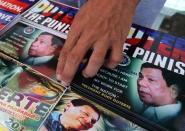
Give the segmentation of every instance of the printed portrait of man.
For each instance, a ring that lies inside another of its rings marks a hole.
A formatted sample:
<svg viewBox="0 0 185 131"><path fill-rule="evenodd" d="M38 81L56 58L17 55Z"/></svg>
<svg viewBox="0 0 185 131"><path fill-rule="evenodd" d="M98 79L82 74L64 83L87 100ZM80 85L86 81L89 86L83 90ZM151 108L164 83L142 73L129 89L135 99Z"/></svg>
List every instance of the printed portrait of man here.
<svg viewBox="0 0 185 131"><path fill-rule="evenodd" d="M137 80L137 86L138 94L140 99L143 103L143 108L141 112L140 112L144 117L149 119L155 122L166 125L168 122L172 122L172 121L180 112L182 108L182 104L178 99L178 98L180 91L180 86L181 86L178 82L177 78L177 74L174 73L162 68L149 63L143 63L140 70L138 79Z"/></svg>
<svg viewBox="0 0 185 131"><path fill-rule="evenodd" d="M21 61L27 64L32 65L38 65L46 63L50 61L58 56L61 49L63 47L64 41L63 39L59 38L58 37L46 32L42 32L30 45L28 49L23 52L22 55Z"/></svg>
<svg viewBox="0 0 185 131"><path fill-rule="evenodd" d="M44 124L41 128L41 130L56 131L63 131L67 130L72 131L87 130L93 127L95 123L99 120L100 116L100 111L92 104L84 100L85 99L77 98L79 99L74 99L70 101L70 102L66 104L63 111L55 111L51 112L51 113L47 119Z"/></svg>

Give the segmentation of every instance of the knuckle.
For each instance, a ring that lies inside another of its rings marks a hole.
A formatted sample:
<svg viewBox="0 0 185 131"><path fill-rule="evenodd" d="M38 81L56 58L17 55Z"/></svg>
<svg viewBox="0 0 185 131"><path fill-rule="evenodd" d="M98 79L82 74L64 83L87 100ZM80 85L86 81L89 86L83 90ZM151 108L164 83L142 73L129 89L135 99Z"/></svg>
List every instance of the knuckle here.
<svg viewBox="0 0 185 131"><path fill-rule="evenodd" d="M95 57L91 58L91 63L95 66L101 65L99 66L103 65L104 59L101 59L101 58L97 56L98 57Z"/></svg>

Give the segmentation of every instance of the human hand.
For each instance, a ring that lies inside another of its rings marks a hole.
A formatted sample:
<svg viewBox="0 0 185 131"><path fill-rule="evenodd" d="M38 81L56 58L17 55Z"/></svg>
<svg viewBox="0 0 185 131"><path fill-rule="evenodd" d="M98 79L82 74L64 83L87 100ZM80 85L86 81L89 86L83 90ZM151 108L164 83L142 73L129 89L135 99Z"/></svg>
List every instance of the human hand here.
<svg viewBox="0 0 185 131"><path fill-rule="evenodd" d="M113 68L117 65L122 61L122 49L123 43L127 36L132 20L134 13L138 0L88 0L88 2L81 7L74 20L72 24L71 29L68 35L68 37L60 54L56 72L57 76L57 79L61 81L65 85L69 85L73 78L80 64L88 50L92 49L93 51L85 68L82 72L84 77L93 77L97 73L99 69L103 64L109 68ZM104 60L108 50L111 51L108 58Z"/></svg>

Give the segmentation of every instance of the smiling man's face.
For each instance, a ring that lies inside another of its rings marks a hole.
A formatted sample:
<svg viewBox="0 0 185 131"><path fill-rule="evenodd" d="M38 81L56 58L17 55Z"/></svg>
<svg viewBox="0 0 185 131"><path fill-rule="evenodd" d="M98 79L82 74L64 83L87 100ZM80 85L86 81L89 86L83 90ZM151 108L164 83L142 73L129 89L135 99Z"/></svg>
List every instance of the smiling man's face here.
<svg viewBox="0 0 185 131"><path fill-rule="evenodd" d="M78 106L74 106L70 105L72 106L68 107L62 116L65 120L65 124L67 125L63 125L64 127L67 126L68 129L82 130L86 130L92 128L94 124L98 121L99 115L93 108L88 105Z"/></svg>

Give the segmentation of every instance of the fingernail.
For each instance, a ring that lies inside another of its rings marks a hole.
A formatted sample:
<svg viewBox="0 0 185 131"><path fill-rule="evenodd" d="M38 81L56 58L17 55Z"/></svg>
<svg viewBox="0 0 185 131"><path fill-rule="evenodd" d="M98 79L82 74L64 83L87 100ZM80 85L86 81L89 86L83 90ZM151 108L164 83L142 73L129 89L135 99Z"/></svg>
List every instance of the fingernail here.
<svg viewBox="0 0 185 131"><path fill-rule="evenodd" d="M56 77L57 80L61 80L61 75L57 74Z"/></svg>
<svg viewBox="0 0 185 131"><path fill-rule="evenodd" d="M70 83L65 83L67 82L61 80L61 82L59 83L63 84L61 85L65 87L70 85L68 84Z"/></svg>
<svg viewBox="0 0 185 131"><path fill-rule="evenodd" d="M88 78L88 75L84 72L82 72L82 75L86 78Z"/></svg>

